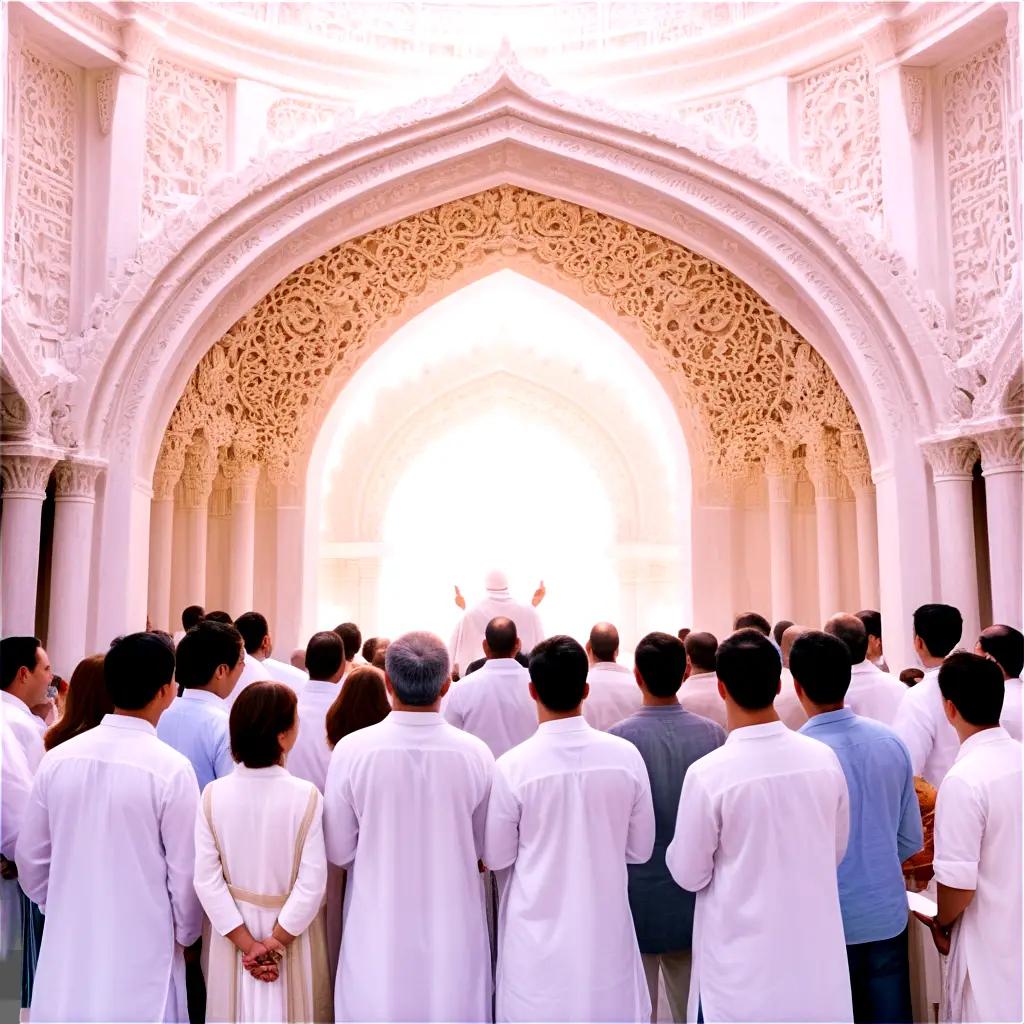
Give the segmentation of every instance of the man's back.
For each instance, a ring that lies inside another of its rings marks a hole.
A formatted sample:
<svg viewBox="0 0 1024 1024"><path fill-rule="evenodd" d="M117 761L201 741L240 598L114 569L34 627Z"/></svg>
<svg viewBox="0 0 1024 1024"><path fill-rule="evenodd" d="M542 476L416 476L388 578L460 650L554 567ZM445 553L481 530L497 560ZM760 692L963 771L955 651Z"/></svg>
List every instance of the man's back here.
<svg viewBox="0 0 1024 1024"><path fill-rule="evenodd" d="M471 662L483 656L483 641L486 628L489 622L496 617L504 617L512 620L516 626L517 635L521 642L523 654L529 654L533 647L544 638L539 614L532 605L519 603L506 596L490 595L467 611L456 626L450 646L452 665L458 665L463 674Z"/></svg>
<svg viewBox="0 0 1024 1024"><path fill-rule="evenodd" d="M299 724L299 734L294 745L287 758L286 766L291 774L311 782L323 793L331 754L326 731L326 719L327 713L340 692L344 682L336 683L320 680L309 680L298 695L297 708Z"/></svg>
<svg viewBox="0 0 1024 1024"><path fill-rule="evenodd" d="M234 769L234 761L231 754L227 710L223 700L215 694L196 689L186 689L161 716L157 728L157 737L187 758L193 766L201 792L210 781L228 774Z"/></svg>
<svg viewBox="0 0 1024 1024"><path fill-rule="evenodd" d="M906 745L910 753L914 773L938 788L956 758L959 746L955 730L946 718L938 682L938 668L926 669L923 679L909 689L899 707L892 727Z"/></svg>
<svg viewBox="0 0 1024 1024"><path fill-rule="evenodd" d="M891 725L908 689L901 683L866 659L851 667L851 679L844 703L858 715Z"/></svg>
<svg viewBox="0 0 1024 1024"><path fill-rule="evenodd" d="M293 689L296 693L300 693L309 680L308 674L292 665L267 656L262 663L264 669L272 679L283 683Z"/></svg>
<svg viewBox="0 0 1024 1024"><path fill-rule="evenodd" d="M583 704L583 716L594 729L606 731L638 710L642 702L642 697L631 669L613 662L596 662L590 669L587 678L590 691Z"/></svg>
<svg viewBox="0 0 1024 1024"><path fill-rule="evenodd" d="M711 720L724 729L727 725L725 704L718 691L718 680L714 671L694 673L684 681L678 693L680 705L685 709L698 716Z"/></svg>
<svg viewBox="0 0 1024 1024"><path fill-rule="evenodd" d="M1022 710L1022 681L1019 677L1005 680L1004 687L1004 701L999 723L1010 735L1014 739L1020 742L1024 739L1024 710Z"/></svg>
<svg viewBox="0 0 1024 1024"><path fill-rule="evenodd" d="M537 713L535 704L529 694L529 672L513 658L488 659L483 666L451 689L443 708L443 716L447 722L482 739L496 758L532 735L537 729Z"/></svg>

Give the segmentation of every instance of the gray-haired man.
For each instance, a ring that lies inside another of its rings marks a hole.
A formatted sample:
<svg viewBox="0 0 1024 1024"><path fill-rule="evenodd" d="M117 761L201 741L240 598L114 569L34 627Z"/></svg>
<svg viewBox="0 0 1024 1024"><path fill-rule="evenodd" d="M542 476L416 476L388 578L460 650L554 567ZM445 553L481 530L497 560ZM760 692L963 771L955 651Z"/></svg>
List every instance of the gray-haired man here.
<svg viewBox="0 0 1024 1024"><path fill-rule="evenodd" d="M491 960L479 875L485 818L494 768L493 756L483 741L444 722L437 711L450 682L449 659L444 643L432 634L414 631L390 643L385 657L385 681L394 709L383 722L343 737L333 752L327 776L324 821L328 860L350 870L346 932L356 939L342 944L335 989L336 1022L377 1020L480 1021L489 1019L491 1008Z"/></svg>

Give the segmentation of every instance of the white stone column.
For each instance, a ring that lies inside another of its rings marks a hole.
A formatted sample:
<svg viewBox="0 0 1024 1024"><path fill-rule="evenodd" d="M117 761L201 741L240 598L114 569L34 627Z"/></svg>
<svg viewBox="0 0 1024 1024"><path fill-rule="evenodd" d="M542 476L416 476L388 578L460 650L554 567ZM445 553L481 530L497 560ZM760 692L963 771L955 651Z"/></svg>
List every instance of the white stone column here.
<svg viewBox="0 0 1024 1024"><path fill-rule="evenodd" d="M792 459L779 452L775 452L766 457L766 475L768 499L769 545L771 593L771 614L774 622L784 619L794 620L796 616L794 593L793 512L795 499L797 476L797 468Z"/></svg>
<svg viewBox="0 0 1024 1024"><path fill-rule="evenodd" d="M859 432L847 432L840 437L842 467L854 496L857 533L857 553L859 608L879 609L880 600L877 504L869 459L863 437Z"/></svg>
<svg viewBox="0 0 1024 1024"><path fill-rule="evenodd" d="M260 465L249 455L233 456L224 462L224 473L229 485L231 511L228 604L233 617L254 609L255 534L256 528L256 494L260 473Z"/></svg>
<svg viewBox="0 0 1024 1024"><path fill-rule="evenodd" d="M980 619L972 493L973 467L978 457L978 449L973 439L961 437L925 445L925 453L932 467L937 526L939 574L941 601L959 608L964 621L963 642L972 645L980 630Z"/></svg>
<svg viewBox="0 0 1024 1024"><path fill-rule="evenodd" d="M218 472L214 480L208 505L206 573L206 609L226 610L233 618L239 614L229 600L230 582L231 512L230 487L222 472Z"/></svg>
<svg viewBox="0 0 1024 1024"><path fill-rule="evenodd" d="M178 625L172 620L171 597L174 538L175 496L178 482L182 475L189 439L181 435L168 434L164 439L153 478L153 495L150 513L149 559L147 603L150 622L155 628L174 633Z"/></svg>
<svg viewBox="0 0 1024 1024"><path fill-rule="evenodd" d="M276 621L273 634L279 659L287 660L292 650L305 643L308 638L302 636L305 583L305 519L304 496L302 488L288 480L280 471L272 470L271 477L277 487L276 526Z"/></svg>
<svg viewBox="0 0 1024 1024"><path fill-rule="evenodd" d="M738 555L740 548L738 533L739 527L738 488L729 480L709 480L697 486L692 521L692 569L695 582L693 598L694 611L693 618L694 628L710 631L720 638L729 635L737 610L735 606L736 577L740 569Z"/></svg>
<svg viewBox="0 0 1024 1024"><path fill-rule="evenodd" d="M63 461L57 464L55 471L56 483L54 524L50 587L49 617L46 640L48 653L55 672L68 679L77 664L88 653L86 641L90 594L96 482L102 467L95 463Z"/></svg>
<svg viewBox="0 0 1024 1024"><path fill-rule="evenodd" d="M820 439L808 445L806 465L815 493L815 512L818 588L819 627L832 615L841 610L839 531L839 502L844 490L838 463L838 454L830 442Z"/></svg>
<svg viewBox="0 0 1024 1024"><path fill-rule="evenodd" d="M5 635L34 635L36 628L36 606L41 530L41 513L50 474L57 461L57 456L29 450L4 450L0 455L0 478L3 484L2 504L2 523L0 527L0 571L2 586L0 634Z"/></svg>
<svg viewBox="0 0 1024 1024"><path fill-rule="evenodd" d="M993 620L1021 630L1024 608L1022 571L1024 567L1024 430L1021 426L1012 426L977 435L985 483Z"/></svg>
<svg viewBox="0 0 1024 1024"><path fill-rule="evenodd" d="M180 485L181 503L185 525L185 549L181 556L185 559L185 590L182 596L185 604L206 604L206 573L208 530L208 505L217 469L217 453L203 440L191 447L187 453Z"/></svg>

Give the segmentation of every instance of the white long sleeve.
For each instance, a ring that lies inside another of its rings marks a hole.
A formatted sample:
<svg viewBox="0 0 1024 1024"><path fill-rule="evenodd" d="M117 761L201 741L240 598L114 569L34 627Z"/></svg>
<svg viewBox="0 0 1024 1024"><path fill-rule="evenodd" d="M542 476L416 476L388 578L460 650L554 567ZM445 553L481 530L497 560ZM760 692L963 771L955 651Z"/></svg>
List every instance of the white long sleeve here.
<svg viewBox="0 0 1024 1024"><path fill-rule="evenodd" d="M182 946L189 946L200 937L202 928L202 911L193 883L195 861L194 822L199 800L198 786L194 772L189 766L176 772L168 782L164 805L160 819L160 832L165 854L167 870L167 883L174 923L175 940Z"/></svg>
<svg viewBox="0 0 1024 1024"><path fill-rule="evenodd" d="M194 833L195 855L194 884L195 892L214 930L221 935L226 935L244 923L243 917L228 889L220 856L203 808L201 804L195 816Z"/></svg>
<svg viewBox="0 0 1024 1024"><path fill-rule="evenodd" d="M681 793L674 836L666 851L666 864L673 878L680 887L695 892L702 890L710 883L714 870L714 858L719 842L719 831L709 794L692 770L685 776Z"/></svg>
<svg viewBox="0 0 1024 1024"><path fill-rule="evenodd" d="M278 920L282 928L293 935L302 934L310 925L324 903L327 881L327 863L323 825L323 799L318 793L316 809L303 846L297 877L288 899L279 912Z"/></svg>

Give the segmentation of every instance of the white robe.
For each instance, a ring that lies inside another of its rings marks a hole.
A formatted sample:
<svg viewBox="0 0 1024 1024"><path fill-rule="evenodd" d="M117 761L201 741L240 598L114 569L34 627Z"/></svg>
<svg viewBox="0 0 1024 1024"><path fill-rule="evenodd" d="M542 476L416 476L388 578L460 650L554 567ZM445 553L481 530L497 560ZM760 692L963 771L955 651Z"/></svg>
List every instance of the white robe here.
<svg viewBox="0 0 1024 1024"><path fill-rule="evenodd" d="M705 1021L852 1021L852 1002L836 870L846 850L849 826L848 790L840 763L831 748L774 722L734 729L724 745L692 764L684 779L674 837L666 852L666 864L678 885L697 893L688 1020L695 1020L699 1001Z"/></svg>
<svg viewBox="0 0 1024 1024"><path fill-rule="evenodd" d="M973 734L962 746L938 793L934 838L934 869L937 882L953 888L974 890L974 897L955 926L947 965L946 994L948 1020L1021 1021L1024 1010L1022 1003L1022 851L1022 748L1000 727Z"/></svg>
<svg viewBox="0 0 1024 1024"><path fill-rule="evenodd" d="M537 729L537 709L528 689L530 680L528 671L513 658L488 660L481 668L452 687L444 704L442 714L447 722L476 736L485 742L496 758L532 735Z"/></svg>
<svg viewBox="0 0 1024 1024"><path fill-rule="evenodd" d="M257 681L263 681L271 679L271 675L260 661L248 653L243 651L244 666L236 685L225 700L225 709L228 713L242 691L250 684Z"/></svg>
<svg viewBox="0 0 1024 1024"><path fill-rule="evenodd" d="M1000 719L1000 724L1011 736L1019 742L1023 741L1022 731L1024 731L1024 712L1022 712L1022 681L1019 677L1005 680L1004 701Z"/></svg>
<svg viewBox="0 0 1024 1024"><path fill-rule="evenodd" d="M867 659L851 667L851 681L844 701L845 705L858 715L871 718L891 727L898 710L909 688L887 673L883 672Z"/></svg>
<svg viewBox="0 0 1024 1024"><path fill-rule="evenodd" d="M296 693L300 693L309 680L309 674L289 664L267 656L262 662L264 670L275 680L291 687Z"/></svg>
<svg viewBox="0 0 1024 1024"><path fill-rule="evenodd" d="M325 796L325 833L329 862L350 868L345 899L345 931L335 988L335 1021L487 1021L490 1014L491 978L490 952L478 865L482 852L484 826L494 761L484 742L445 723L437 713L393 711L386 720L343 737L332 754Z"/></svg>
<svg viewBox="0 0 1024 1024"><path fill-rule="evenodd" d="M292 1020L324 1022L334 1018L323 914L327 869L322 823L323 800L314 785L294 778L281 766L251 769L239 764L233 773L207 785L195 823L195 889L213 929L204 940L207 969L207 1023L230 1021L281 1022ZM222 937L243 923L256 939L270 935L276 921L296 938L286 949L278 982L266 983L254 979L241 965L241 957L234 944Z"/></svg>
<svg viewBox="0 0 1024 1024"><path fill-rule="evenodd" d="M318 680L309 680L298 697L299 732L295 743L287 758L286 768L295 777L311 781L323 794L331 753L326 732L326 715L341 691L343 682L334 683Z"/></svg>
<svg viewBox="0 0 1024 1024"><path fill-rule="evenodd" d="M453 666L457 666L463 676L470 663L484 656L482 645L487 624L495 617L506 617L515 622L523 653L528 654L544 637L539 615L532 605L519 603L512 600L507 591L488 591L486 597L462 616L453 634L449 649Z"/></svg>
<svg viewBox="0 0 1024 1024"><path fill-rule="evenodd" d="M583 704L583 717L595 730L606 731L637 711L642 706L642 695L631 669L613 662L596 662L590 669L586 678L591 690Z"/></svg>
<svg viewBox="0 0 1024 1024"><path fill-rule="evenodd" d="M193 888L194 823L199 793L190 761L157 738L155 728L137 717L107 714L101 724L48 752L39 766L16 849L21 887L47 915L30 1010L32 1022L104 1022L187 1021L182 949L200 936L202 913Z"/></svg>
<svg viewBox="0 0 1024 1024"><path fill-rule="evenodd" d="M684 681L678 693L679 704L686 710L715 722L727 730L726 706L718 690L718 680L715 672L694 673Z"/></svg>
<svg viewBox="0 0 1024 1024"><path fill-rule="evenodd" d="M935 787L939 786L955 760L959 749L959 740L953 727L946 718L938 682L938 667L926 669L923 679L909 689L899 707L892 726L909 750L915 776L920 776Z"/></svg>
<svg viewBox="0 0 1024 1024"><path fill-rule="evenodd" d="M644 863L651 857L655 836L655 821L648 774L640 753L630 742L591 728L581 716L541 723L536 734L498 759L487 822L483 861L495 871L512 866L503 891L498 923L497 1020L506 1021L647 1021L650 1017L650 999L628 900L627 863Z"/></svg>

